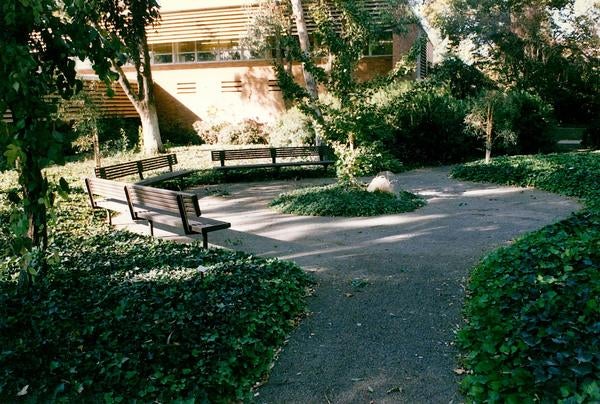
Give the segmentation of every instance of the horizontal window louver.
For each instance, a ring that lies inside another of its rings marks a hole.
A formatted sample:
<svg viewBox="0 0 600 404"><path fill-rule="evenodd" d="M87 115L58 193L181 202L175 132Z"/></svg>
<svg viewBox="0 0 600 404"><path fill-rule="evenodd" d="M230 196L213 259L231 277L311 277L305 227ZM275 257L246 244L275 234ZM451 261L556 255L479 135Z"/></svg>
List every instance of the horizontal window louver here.
<svg viewBox="0 0 600 404"><path fill-rule="evenodd" d="M228 7L165 12L161 14L161 20L156 26L148 27L147 31L149 44L189 41L196 41L219 42L236 41L245 36L253 22L253 16L256 12L258 6L237 6L235 7ZM369 13L377 18L386 6L386 2L379 0L365 1L365 7ZM307 11L306 21L309 32L314 30L315 24ZM332 16L336 19L340 19L340 12L332 7ZM311 7L310 2L305 2L305 12Z"/></svg>

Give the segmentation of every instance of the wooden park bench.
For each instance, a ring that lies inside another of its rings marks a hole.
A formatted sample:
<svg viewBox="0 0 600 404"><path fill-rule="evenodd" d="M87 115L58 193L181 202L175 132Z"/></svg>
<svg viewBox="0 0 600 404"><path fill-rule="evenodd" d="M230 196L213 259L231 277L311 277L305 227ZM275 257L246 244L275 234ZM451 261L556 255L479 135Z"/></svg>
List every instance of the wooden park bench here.
<svg viewBox="0 0 600 404"><path fill-rule="evenodd" d="M129 207L127 200L125 188L126 184L124 183L100 178L85 178L85 185L88 195L90 204L93 209L102 209L106 210L108 223L112 225L112 211L121 212L127 211Z"/></svg>
<svg viewBox="0 0 600 404"><path fill-rule="evenodd" d="M169 154L133 161L107 166L94 168L96 177L110 180L136 175L140 178L135 184L146 185L158 182L164 180L189 174L193 170L185 170L173 171L173 167L177 162L176 154ZM145 172L168 168L168 172L148 178L143 177Z"/></svg>
<svg viewBox="0 0 600 404"><path fill-rule="evenodd" d="M133 220L145 220L149 223L151 236L154 234L154 223L160 223L169 226L183 229L185 234L202 234L204 248L208 248L208 233L213 231L230 228L230 223L202 217L197 197L195 194L173 191L138 185L126 185L127 200L130 207Z"/></svg>
<svg viewBox="0 0 600 404"><path fill-rule="evenodd" d="M213 162L218 162L221 164L213 168L220 170L226 170L244 168L259 168L301 166L322 165L326 170L329 165L334 164L334 160L331 158L332 152L327 146L300 146L296 147L279 147L240 149L218 150L211 151L211 157ZM262 162L256 163L250 163L245 162L241 164L226 166L224 162L234 160L263 160Z"/></svg>

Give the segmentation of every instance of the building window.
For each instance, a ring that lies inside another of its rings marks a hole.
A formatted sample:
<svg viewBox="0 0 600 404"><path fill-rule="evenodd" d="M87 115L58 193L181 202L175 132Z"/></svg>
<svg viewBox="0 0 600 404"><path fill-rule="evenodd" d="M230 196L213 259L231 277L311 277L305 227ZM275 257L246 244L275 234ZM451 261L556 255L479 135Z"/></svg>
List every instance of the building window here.
<svg viewBox="0 0 600 404"><path fill-rule="evenodd" d="M190 42L182 42L176 44L176 49L177 59L178 63L188 63L196 61L196 44L195 40Z"/></svg>
<svg viewBox="0 0 600 404"><path fill-rule="evenodd" d="M173 63L173 47L171 43L165 44L155 44L151 45L151 59L154 64L162 64Z"/></svg>
<svg viewBox="0 0 600 404"><path fill-rule="evenodd" d="M151 45L152 63L157 64L190 63L220 61L232 61L258 59L265 59L265 55L253 51L240 45L237 41L218 42L202 41L185 41L187 42L156 44Z"/></svg>

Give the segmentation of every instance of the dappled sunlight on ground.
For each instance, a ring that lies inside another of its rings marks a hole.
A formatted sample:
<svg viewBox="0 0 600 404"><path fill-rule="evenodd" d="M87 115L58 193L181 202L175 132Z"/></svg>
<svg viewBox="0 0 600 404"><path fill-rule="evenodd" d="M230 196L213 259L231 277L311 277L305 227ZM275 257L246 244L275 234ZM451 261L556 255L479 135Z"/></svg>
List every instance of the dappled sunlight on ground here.
<svg viewBox="0 0 600 404"><path fill-rule="evenodd" d="M455 367L454 333L460 322L460 310L464 294L463 283L468 271L484 254L522 234L562 218L580 207L574 200L530 189L502 187L448 179L448 168L418 169L395 177L401 189L424 196L429 204L411 213L362 218L309 217L280 214L268 208L268 203L280 193L301 187L330 183L330 180L274 181L269 183L220 184L225 196L203 196L199 201L204 216L231 222L231 229L210 233L209 242L219 247L240 250L258 255L293 260L315 276L319 285L311 301L312 313L292 336L274 369L269 382L259 390L258 402L439 402L460 401L457 391L457 377L452 371ZM190 239L159 227L156 234L181 241ZM137 225L129 228L147 233L147 226Z"/></svg>

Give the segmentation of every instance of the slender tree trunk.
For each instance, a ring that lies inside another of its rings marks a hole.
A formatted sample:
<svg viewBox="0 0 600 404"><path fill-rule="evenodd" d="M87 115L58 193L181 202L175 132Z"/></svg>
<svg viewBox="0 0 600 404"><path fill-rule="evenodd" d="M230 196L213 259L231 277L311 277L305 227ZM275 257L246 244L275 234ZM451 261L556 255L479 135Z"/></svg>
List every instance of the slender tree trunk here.
<svg viewBox="0 0 600 404"><path fill-rule="evenodd" d="M311 49L309 36L305 21L303 8L301 0L292 0L291 3L301 49L305 56L305 57L310 58L310 53ZM303 67L303 73L307 91L312 99L314 100L318 99L318 95L316 82L312 74L307 69Z"/></svg>
<svg viewBox="0 0 600 404"><path fill-rule="evenodd" d="M101 167L101 163L100 144L99 139L98 128L94 126L92 135L93 143L93 148L95 163L96 167Z"/></svg>
<svg viewBox="0 0 600 404"><path fill-rule="evenodd" d="M300 43L300 47L306 58L310 58L310 51L311 47L302 4L301 0L291 0L292 10L296 24L296 27ZM316 134L315 139L315 145L321 145L321 138L319 134L319 125L318 120L321 118L322 114L316 103L318 100L318 94L317 85L313 75L312 75L303 64L302 69L307 91L310 97L313 110L317 119L313 120Z"/></svg>
<svg viewBox="0 0 600 404"><path fill-rule="evenodd" d="M485 150L485 164L489 164L491 160L491 156L493 141L492 132L493 134L493 107L491 103L487 105L486 123L486 127Z"/></svg>

